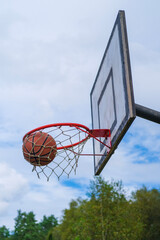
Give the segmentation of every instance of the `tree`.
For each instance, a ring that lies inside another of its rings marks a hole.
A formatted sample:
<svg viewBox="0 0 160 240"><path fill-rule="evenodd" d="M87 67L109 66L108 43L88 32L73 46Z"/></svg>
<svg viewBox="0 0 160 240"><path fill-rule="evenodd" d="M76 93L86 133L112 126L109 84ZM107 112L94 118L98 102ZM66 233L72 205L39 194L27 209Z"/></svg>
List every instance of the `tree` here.
<svg viewBox="0 0 160 240"><path fill-rule="evenodd" d="M38 223L33 212L28 212L30 213L23 212L20 210L18 210L18 214L16 218L15 219L15 226L14 230L12 234L10 234L9 229L8 230L5 226L1 227L0 228L0 240L42 240L46 239L48 233L51 229L55 228L58 224L58 222L54 215L48 216L50 217L43 216L43 219ZM57 240L58 238L57 239L55 238Z"/></svg>
<svg viewBox="0 0 160 240"><path fill-rule="evenodd" d="M28 214L24 212L21 212L21 210L18 210L18 215L15 219L15 223L14 238L12 239L19 240L30 240L41 239L40 232L40 231L39 224L38 226L36 219L35 221L35 216L33 212L29 212Z"/></svg>
<svg viewBox="0 0 160 240"><path fill-rule="evenodd" d="M61 236L61 232L60 225L57 225L57 226L50 230L48 234L46 239L49 240L61 240L62 239Z"/></svg>
<svg viewBox="0 0 160 240"><path fill-rule="evenodd" d="M55 215L52 215L48 217L44 216L43 217L42 221L39 223L41 235L41 238L43 235L43 239L45 238L50 230L58 225L58 221L57 220L54 216Z"/></svg>
<svg viewBox="0 0 160 240"><path fill-rule="evenodd" d="M74 200L73 199L70 203L70 209L66 209L64 210L63 221L61 225L61 229L63 229L63 231L61 233L62 240L64 239L71 240L75 238L77 234L76 229L76 227L78 219L78 212L77 210L78 206L78 202Z"/></svg>
<svg viewBox="0 0 160 240"><path fill-rule="evenodd" d="M137 211L141 213L142 219L144 226L144 230L142 240L160 240L160 192L156 189L149 190L144 186L143 188L138 190L134 193L132 194L134 202L134 204L136 207Z"/></svg>
<svg viewBox="0 0 160 240"><path fill-rule="evenodd" d="M0 228L0 239L5 240L9 239L10 233L8 228L5 227L7 226L3 226L1 227Z"/></svg>
<svg viewBox="0 0 160 240"><path fill-rule="evenodd" d="M134 211L132 207L132 203L126 199L124 190L121 182L111 182L111 183L104 181L100 176L93 181L91 181L89 194L93 207L90 209L94 209L94 213L93 217L95 222L100 223L97 226L99 233L96 239L118 240L125 239L139 240L140 238L143 227L141 220L140 214Z"/></svg>

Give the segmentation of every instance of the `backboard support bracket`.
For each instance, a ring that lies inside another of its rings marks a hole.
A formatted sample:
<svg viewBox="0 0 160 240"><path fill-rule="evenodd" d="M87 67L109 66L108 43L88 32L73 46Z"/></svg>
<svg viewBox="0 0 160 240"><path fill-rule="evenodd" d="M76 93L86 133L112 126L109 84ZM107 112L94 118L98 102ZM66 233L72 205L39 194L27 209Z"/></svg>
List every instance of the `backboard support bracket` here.
<svg viewBox="0 0 160 240"><path fill-rule="evenodd" d="M157 111L143 106L138 104L135 104L136 112L136 116L140 117L153 122L160 124L160 112Z"/></svg>

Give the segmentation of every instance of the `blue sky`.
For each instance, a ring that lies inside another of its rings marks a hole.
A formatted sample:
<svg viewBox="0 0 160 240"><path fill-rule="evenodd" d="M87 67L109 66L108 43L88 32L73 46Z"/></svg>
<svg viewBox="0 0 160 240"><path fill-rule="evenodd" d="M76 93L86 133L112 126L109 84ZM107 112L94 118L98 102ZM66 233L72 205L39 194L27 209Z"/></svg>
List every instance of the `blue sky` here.
<svg viewBox="0 0 160 240"><path fill-rule="evenodd" d="M48 183L45 179L38 180L31 167L23 158L22 151L22 139L24 134L31 129L46 124L60 122L78 122L91 128L90 92L115 20L119 10L125 10L126 16L135 100L139 104L160 111L159 99L160 79L160 31L159 27L160 17L159 13L160 5L159 1L137 0L133 1L121 0L116 1L106 0L82 1L68 0L24 1L16 0L4 1L0 0L0 81L1 85L0 92L0 214L0 226L5 225L13 230L14 220L17 214L17 209L24 211L34 211L38 220L42 219L43 215L54 215L60 218L63 209L68 207L68 203L79 196L85 197L86 189L94 173L93 157L81 158L79 164L76 175L72 174L69 180L65 178L59 181L53 175ZM102 175L106 180L122 180L125 187L131 191L144 184L151 187L159 187L160 157L160 130L159 125L137 117L113 156L103 170Z"/></svg>

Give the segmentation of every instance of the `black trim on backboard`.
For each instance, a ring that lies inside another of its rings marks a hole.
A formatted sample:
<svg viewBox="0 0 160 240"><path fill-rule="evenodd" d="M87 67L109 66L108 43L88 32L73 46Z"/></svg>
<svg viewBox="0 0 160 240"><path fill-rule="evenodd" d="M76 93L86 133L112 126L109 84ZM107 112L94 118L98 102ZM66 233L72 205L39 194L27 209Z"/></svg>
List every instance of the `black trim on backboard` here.
<svg viewBox="0 0 160 240"><path fill-rule="evenodd" d="M121 10L119 13L120 17L119 18L121 23L119 27L120 27L120 32L121 38L122 40L122 33L123 31L124 43L125 41L125 46L123 46L123 52L124 54L124 51L126 56L123 55L124 61L124 68L128 66L128 69L125 70L128 72L128 81L129 87L127 92L129 96L128 96L131 100L130 104L133 105L130 107L130 111L132 111L132 114L135 118L136 116L136 110L134 96L133 86L132 77L131 66L129 50L128 38L126 22L125 16L125 12ZM127 60L127 66L125 63ZM124 26L123 28L121 27Z"/></svg>

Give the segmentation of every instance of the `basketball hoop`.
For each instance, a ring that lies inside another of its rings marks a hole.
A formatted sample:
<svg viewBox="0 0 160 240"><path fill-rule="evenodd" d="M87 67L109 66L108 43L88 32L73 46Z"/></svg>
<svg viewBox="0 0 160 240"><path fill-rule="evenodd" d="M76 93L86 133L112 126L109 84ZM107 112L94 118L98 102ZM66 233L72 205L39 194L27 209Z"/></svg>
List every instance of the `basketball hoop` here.
<svg viewBox="0 0 160 240"><path fill-rule="evenodd" d="M68 178L73 169L76 174L76 169L78 165L78 160L80 156L95 155L82 153L84 147L86 142L91 138L93 138L97 141L104 145L107 150L107 155L111 148L111 138L110 130L106 129L93 129L91 130L87 127L83 125L75 123L57 123L55 124L51 124L39 127L28 132L23 138L23 152L24 158L28 161L33 165L33 169L37 174L40 179L40 174L44 174L48 181L53 172L59 179L63 174L67 174Z"/></svg>

